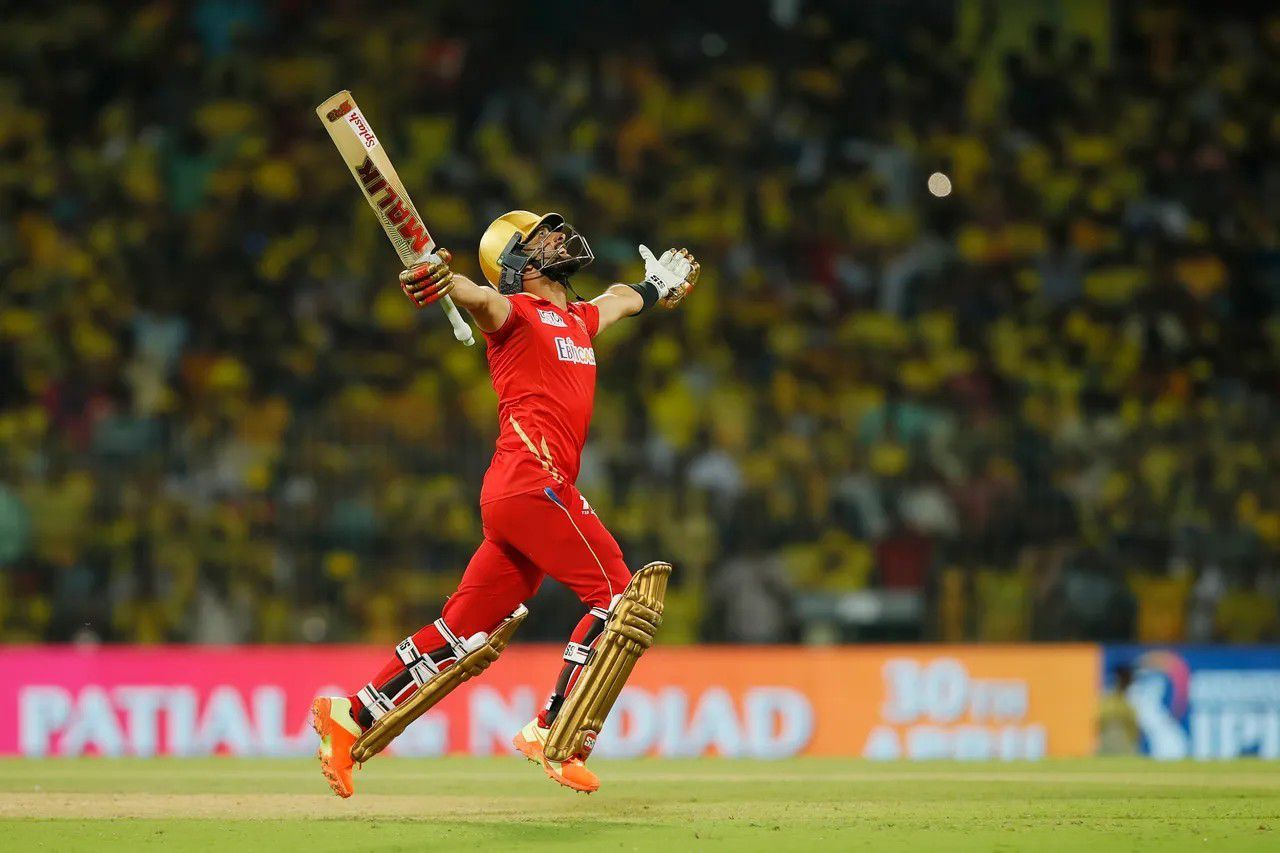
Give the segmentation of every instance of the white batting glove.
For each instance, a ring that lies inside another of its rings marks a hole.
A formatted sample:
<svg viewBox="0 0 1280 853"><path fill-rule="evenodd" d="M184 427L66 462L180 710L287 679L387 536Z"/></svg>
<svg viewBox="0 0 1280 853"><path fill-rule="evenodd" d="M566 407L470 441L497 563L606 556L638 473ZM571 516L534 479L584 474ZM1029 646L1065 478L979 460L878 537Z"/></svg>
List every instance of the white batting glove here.
<svg viewBox="0 0 1280 853"><path fill-rule="evenodd" d="M685 256L674 249L670 249L657 259L648 247L642 244L638 246L639 253L645 262L646 282L653 284L658 291L659 299L664 299L676 289L685 284L693 265Z"/></svg>

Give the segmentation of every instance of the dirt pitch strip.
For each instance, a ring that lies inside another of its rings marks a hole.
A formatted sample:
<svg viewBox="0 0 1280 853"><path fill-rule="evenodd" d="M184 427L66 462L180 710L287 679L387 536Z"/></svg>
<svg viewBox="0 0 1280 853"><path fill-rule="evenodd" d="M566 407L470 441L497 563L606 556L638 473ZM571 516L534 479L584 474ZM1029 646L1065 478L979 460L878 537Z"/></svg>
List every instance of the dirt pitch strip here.
<svg viewBox="0 0 1280 853"><path fill-rule="evenodd" d="M853 761L799 760L782 762L680 761L598 762L605 787L593 797L575 795L548 782L534 766L512 759L376 760L357 775L358 796L346 802L329 795L312 761L216 759L0 761L0 827L7 849L88 850L116 849L201 850L229 842L244 850L546 849L703 850L994 850L1280 850L1280 767L1257 762L1164 764L1135 760L1096 760L1031 764L871 764Z"/></svg>

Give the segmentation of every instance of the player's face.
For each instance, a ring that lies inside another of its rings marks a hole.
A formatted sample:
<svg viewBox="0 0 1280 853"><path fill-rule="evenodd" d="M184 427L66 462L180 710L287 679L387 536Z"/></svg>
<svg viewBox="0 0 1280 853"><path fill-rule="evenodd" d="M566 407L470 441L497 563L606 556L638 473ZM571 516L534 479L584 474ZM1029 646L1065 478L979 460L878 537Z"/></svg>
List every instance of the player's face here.
<svg viewBox="0 0 1280 853"><path fill-rule="evenodd" d="M559 230L553 230L543 227L538 229L530 239L527 245L527 250L531 257L540 259L544 264L570 258L566 246L566 234Z"/></svg>
<svg viewBox="0 0 1280 853"><path fill-rule="evenodd" d="M536 230L525 243L525 247L534 267L548 277L559 280L567 278L592 262L594 255L587 241L568 223L562 222L554 228L544 226Z"/></svg>

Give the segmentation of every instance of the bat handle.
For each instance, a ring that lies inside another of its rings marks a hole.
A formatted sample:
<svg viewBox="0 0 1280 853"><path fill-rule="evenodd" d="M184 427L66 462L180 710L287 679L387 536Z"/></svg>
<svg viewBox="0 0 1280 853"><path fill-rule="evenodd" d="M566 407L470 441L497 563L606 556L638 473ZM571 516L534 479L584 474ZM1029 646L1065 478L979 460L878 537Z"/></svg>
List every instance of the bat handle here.
<svg viewBox="0 0 1280 853"><path fill-rule="evenodd" d="M475 342L472 330L455 305L450 297L446 295L440 300L440 304L451 326L456 340L468 347L473 346ZM431 250L420 257L417 262L430 261L438 264L442 259Z"/></svg>
<svg viewBox="0 0 1280 853"><path fill-rule="evenodd" d="M449 296L445 296L440 300L442 308L452 327L455 338L466 346L472 346L475 342L472 329L462 316Z"/></svg>

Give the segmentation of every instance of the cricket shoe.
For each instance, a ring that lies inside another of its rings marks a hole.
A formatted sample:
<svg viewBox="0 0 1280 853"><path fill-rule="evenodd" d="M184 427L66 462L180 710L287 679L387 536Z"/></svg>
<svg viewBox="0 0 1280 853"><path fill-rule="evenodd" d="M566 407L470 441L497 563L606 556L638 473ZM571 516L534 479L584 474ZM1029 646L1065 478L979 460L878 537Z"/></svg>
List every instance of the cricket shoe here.
<svg viewBox="0 0 1280 853"><path fill-rule="evenodd" d="M599 778L586 767L584 761L576 756L562 762L547 759L544 752L544 747L549 729L540 726L536 718L523 727L513 738L513 746L530 761L541 764L548 777L563 786L579 792L590 794L598 790L600 786Z"/></svg>
<svg viewBox="0 0 1280 853"><path fill-rule="evenodd" d="M362 732L352 716L350 700L344 697L319 697L314 700L311 707L312 717L311 722L321 741L316 753L321 765L322 773L335 793L342 798L349 798L354 794L353 772L355 768L350 749Z"/></svg>
<svg viewBox="0 0 1280 853"><path fill-rule="evenodd" d="M512 744L525 758L532 762L541 764L543 757L543 749L549 729L539 726L535 718L527 724L514 736Z"/></svg>

